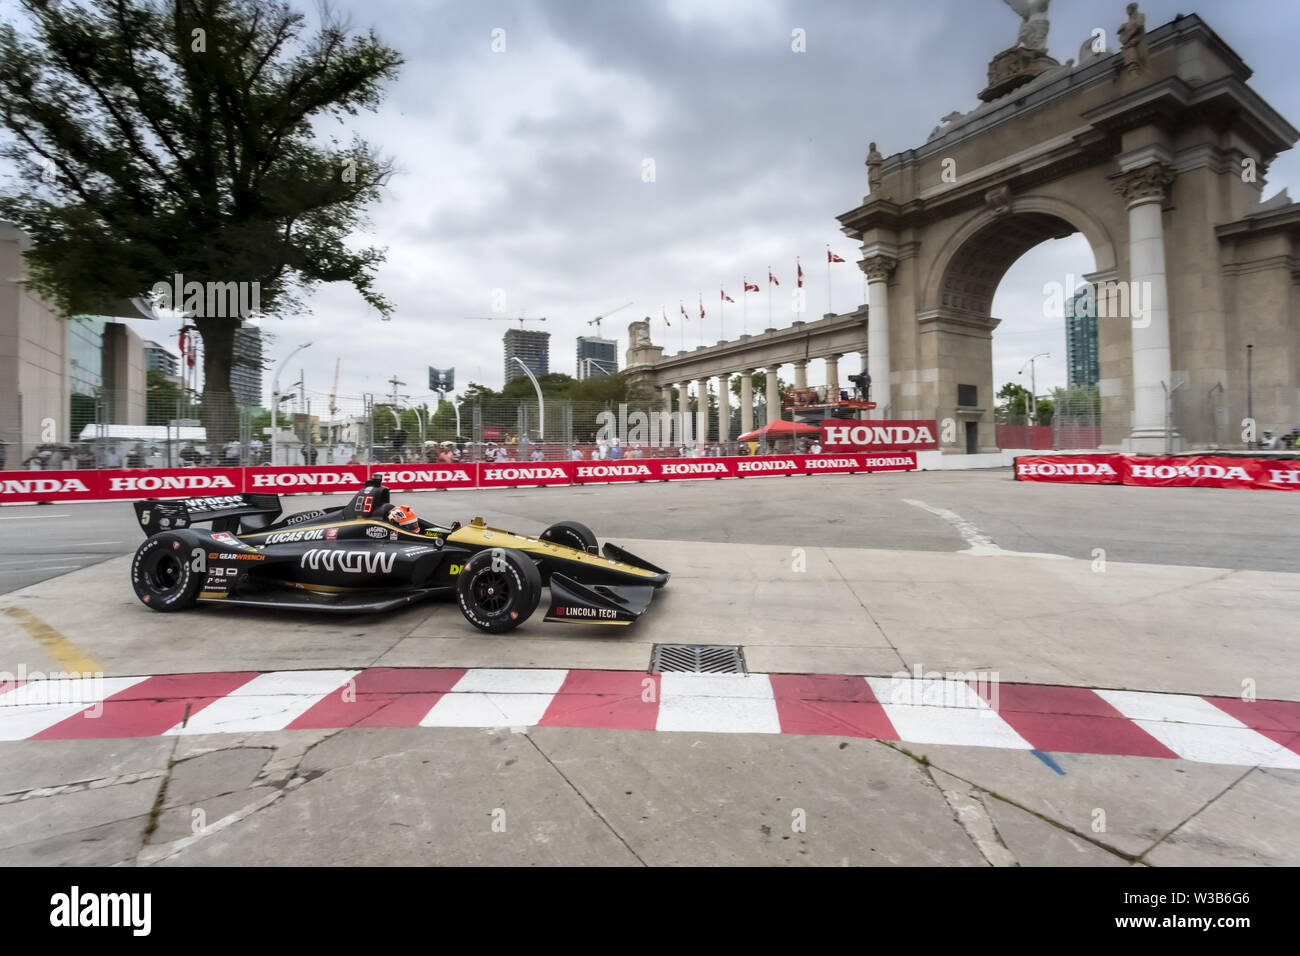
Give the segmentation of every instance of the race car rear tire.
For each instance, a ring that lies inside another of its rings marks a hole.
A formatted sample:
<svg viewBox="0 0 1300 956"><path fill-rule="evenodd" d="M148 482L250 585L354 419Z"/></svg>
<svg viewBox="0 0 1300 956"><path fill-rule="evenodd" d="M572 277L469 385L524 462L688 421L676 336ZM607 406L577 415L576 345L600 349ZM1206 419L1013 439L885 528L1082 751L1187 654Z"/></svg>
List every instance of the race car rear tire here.
<svg viewBox="0 0 1300 956"><path fill-rule="evenodd" d="M523 553L512 549L494 548L478 552L464 564L457 578L458 601L464 617L478 629L491 633L504 633L524 622L535 610L540 600L542 582L536 565Z"/></svg>
<svg viewBox="0 0 1300 956"><path fill-rule="evenodd" d="M175 532L166 532L150 536L137 550L131 568L131 579L137 597L147 606L156 611L169 612L189 608L195 604L206 579L206 550L194 536Z"/></svg>
<svg viewBox="0 0 1300 956"><path fill-rule="evenodd" d="M597 538L591 530L584 524L573 521L562 521L551 525L539 536L540 540L548 541L592 554L599 554Z"/></svg>

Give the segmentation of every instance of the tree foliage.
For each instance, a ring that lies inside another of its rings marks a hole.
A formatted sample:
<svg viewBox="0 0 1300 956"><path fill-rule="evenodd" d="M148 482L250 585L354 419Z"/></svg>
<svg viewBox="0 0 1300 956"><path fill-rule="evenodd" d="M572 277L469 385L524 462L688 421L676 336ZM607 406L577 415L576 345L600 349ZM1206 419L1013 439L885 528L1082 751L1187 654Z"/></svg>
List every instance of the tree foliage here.
<svg viewBox="0 0 1300 956"><path fill-rule="evenodd" d="M382 86L396 75L402 58L372 33L358 34L328 13L317 32L307 35L304 16L279 0L22 0L26 23L0 22L0 154L14 163L19 177L0 194L0 216L16 223L33 241L25 254L34 290L52 300L66 315L112 312L175 276L201 283L255 283L260 312L283 315L300 307L302 294L319 283L349 282L367 302L386 316L392 309L373 284L383 250L350 246L346 240L364 224L364 208L377 198L394 167L360 138L318 140L313 124L379 106ZM229 431L234 420L229 374L237 315L196 315L193 320L204 340L204 370L209 430Z"/></svg>

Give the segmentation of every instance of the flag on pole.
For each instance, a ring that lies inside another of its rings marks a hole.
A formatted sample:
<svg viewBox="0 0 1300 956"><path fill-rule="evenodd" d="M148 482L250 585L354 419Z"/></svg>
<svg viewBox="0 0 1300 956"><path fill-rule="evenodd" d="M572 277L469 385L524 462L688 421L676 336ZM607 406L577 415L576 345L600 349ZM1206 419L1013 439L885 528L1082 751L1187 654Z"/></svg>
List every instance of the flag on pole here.
<svg viewBox="0 0 1300 956"><path fill-rule="evenodd" d="M762 290L758 284L751 284L745 278L743 281L744 288L744 292L757 292Z"/></svg>
<svg viewBox="0 0 1300 956"><path fill-rule="evenodd" d="M724 290L720 288L721 301L726 302L732 302L734 305L734 299L727 295Z"/></svg>
<svg viewBox="0 0 1300 956"><path fill-rule="evenodd" d="M832 252L828 248L827 252L828 258L828 263L843 263L845 260Z"/></svg>
<svg viewBox="0 0 1300 956"><path fill-rule="evenodd" d="M797 272L797 287L802 289L803 283L803 273L801 265L797 256L796 260Z"/></svg>
<svg viewBox="0 0 1300 956"><path fill-rule="evenodd" d="M686 312L684 308L684 304L679 301L679 305L681 313L685 320L689 322L689 316Z"/></svg>
<svg viewBox="0 0 1300 956"><path fill-rule="evenodd" d="M769 285L775 285L779 286L780 284L776 277L772 273L769 266L768 275Z"/></svg>
<svg viewBox="0 0 1300 956"><path fill-rule="evenodd" d="M671 327L671 323L667 320L666 315L666 308L661 306L661 314L666 326Z"/></svg>
<svg viewBox="0 0 1300 956"><path fill-rule="evenodd" d="M702 293L698 293L699 298L700 318L703 319L705 318L705 311L704 307L702 303Z"/></svg>

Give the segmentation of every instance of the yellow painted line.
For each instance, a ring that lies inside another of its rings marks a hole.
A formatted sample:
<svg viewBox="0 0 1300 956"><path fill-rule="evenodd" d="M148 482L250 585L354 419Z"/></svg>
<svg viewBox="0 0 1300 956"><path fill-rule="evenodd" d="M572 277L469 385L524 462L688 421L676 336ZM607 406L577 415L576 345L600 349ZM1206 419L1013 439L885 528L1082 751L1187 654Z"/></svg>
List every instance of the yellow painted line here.
<svg viewBox="0 0 1300 956"><path fill-rule="evenodd" d="M6 615L12 618L52 656L64 670L90 674L102 673L103 667L87 655L59 631L24 608L20 607L8 607L4 609Z"/></svg>

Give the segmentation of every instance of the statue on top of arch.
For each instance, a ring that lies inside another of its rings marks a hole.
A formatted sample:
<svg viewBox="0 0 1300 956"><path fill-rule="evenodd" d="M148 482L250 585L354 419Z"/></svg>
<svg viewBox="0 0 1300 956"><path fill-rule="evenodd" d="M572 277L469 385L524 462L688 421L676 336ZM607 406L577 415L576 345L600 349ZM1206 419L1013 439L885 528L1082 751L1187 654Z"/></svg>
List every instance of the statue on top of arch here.
<svg viewBox="0 0 1300 956"><path fill-rule="evenodd" d="M1047 15L1050 0L1003 0L1023 19L1019 28L1016 46L1038 53L1047 53L1047 37L1050 25Z"/></svg>

